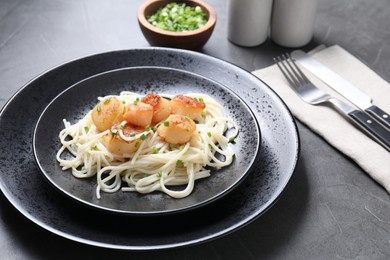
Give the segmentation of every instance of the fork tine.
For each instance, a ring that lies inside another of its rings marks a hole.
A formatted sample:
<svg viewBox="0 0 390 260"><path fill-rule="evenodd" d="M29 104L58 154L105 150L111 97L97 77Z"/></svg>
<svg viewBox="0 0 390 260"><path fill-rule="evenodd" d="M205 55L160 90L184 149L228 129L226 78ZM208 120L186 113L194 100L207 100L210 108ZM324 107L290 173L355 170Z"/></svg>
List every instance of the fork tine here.
<svg viewBox="0 0 390 260"><path fill-rule="evenodd" d="M274 57L274 61L279 68L282 73L285 77L289 83L291 85L296 88L300 87L299 86L299 83L291 73L287 67L284 63L284 60L278 56L275 59Z"/></svg>
<svg viewBox="0 0 390 260"><path fill-rule="evenodd" d="M288 81L293 87L297 88L310 82L310 81L302 71L297 65L294 59L287 53L286 54L286 55L282 54L280 58L280 56L277 56L274 60L281 71Z"/></svg>
<svg viewBox="0 0 390 260"><path fill-rule="evenodd" d="M297 87L301 86L303 83L299 73L297 73L291 65L291 63L290 65L291 59L288 57L287 57L283 54L281 55L284 62L283 64L288 64L286 65L288 66L284 65L286 69L290 76L291 77L293 78L295 83ZM287 56L289 55L287 54L286 54Z"/></svg>
<svg viewBox="0 0 390 260"><path fill-rule="evenodd" d="M295 74L300 76L298 77L297 78L304 84L306 84L310 82L310 81L302 71L297 65L294 59L288 54L285 55L288 57L289 63L288 63L290 67L295 73Z"/></svg>
<svg viewBox="0 0 390 260"><path fill-rule="evenodd" d="M290 75L291 76L295 78L296 84L298 87L304 84L305 84L303 79L302 79L301 75L291 64L291 59L288 54L284 55L283 53L282 56L282 57L284 61L287 65L286 67L288 67L288 71Z"/></svg>

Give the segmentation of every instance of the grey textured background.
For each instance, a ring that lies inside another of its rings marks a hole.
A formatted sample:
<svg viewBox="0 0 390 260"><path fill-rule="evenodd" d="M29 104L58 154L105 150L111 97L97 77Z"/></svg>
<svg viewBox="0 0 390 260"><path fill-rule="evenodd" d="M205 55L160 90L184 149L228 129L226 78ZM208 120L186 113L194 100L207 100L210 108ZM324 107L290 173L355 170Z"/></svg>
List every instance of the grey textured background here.
<svg viewBox="0 0 390 260"><path fill-rule="evenodd" d="M75 243L56 236L40 228L25 218L10 205L4 196L0 196L0 250L2 259L94 258L181 259L390 259L390 202L389 195L352 162L334 149L304 126L298 123L301 139L301 158L292 181L281 198L267 213L239 231L219 239L192 247L152 252L127 252L96 248ZM107 51L149 46L140 32L136 19L136 11L142 0L116 0L112 1L96 0L0 0L0 108L23 85L37 75L54 66L81 56ZM313 41L303 49L308 50L320 44L332 45L338 44L353 54L386 79L390 81L390 18L390 2L386 0L319 0ZM233 45L227 39L227 1L209 0L218 13L218 22L214 33L202 52L209 55L229 61L250 71L273 64L272 57L289 50L278 46L269 41L255 48L244 48Z"/></svg>

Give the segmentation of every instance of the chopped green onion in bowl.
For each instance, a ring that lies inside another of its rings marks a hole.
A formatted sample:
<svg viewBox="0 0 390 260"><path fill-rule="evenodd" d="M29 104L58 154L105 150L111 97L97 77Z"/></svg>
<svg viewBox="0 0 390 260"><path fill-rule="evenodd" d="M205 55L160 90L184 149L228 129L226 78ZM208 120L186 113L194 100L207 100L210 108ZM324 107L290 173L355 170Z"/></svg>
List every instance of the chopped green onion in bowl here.
<svg viewBox="0 0 390 260"><path fill-rule="evenodd" d="M187 5L184 3L178 3L172 2L163 7L158 9L156 13L147 17L147 21L154 26L161 29L169 31L177 32L181 32L192 31L200 28L204 26L207 22L207 16L200 6L195 6L197 7Z"/></svg>

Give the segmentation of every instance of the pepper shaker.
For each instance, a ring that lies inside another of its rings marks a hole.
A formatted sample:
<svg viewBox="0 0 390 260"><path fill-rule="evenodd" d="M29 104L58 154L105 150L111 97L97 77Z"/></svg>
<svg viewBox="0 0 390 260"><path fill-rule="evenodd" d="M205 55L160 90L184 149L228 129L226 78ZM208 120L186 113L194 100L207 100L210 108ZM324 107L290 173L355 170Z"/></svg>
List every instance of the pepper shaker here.
<svg viewBox="0 0 390 260"><path fill-rule="evenodd" d="M313 35L313 26L314 24L317 6L317 0L274 0L271 23L271 37L274 42L282 46L292 48L304 46L309 43Z"/></svg>
<svg viewBox="0 0 390 260"><path fill-rule="evenodd" d="M265 41L268 36L272 10L272 4L273 0L229 0L228 9L228 39L233 43L241 46L250 47L259 45Z"/></svg>

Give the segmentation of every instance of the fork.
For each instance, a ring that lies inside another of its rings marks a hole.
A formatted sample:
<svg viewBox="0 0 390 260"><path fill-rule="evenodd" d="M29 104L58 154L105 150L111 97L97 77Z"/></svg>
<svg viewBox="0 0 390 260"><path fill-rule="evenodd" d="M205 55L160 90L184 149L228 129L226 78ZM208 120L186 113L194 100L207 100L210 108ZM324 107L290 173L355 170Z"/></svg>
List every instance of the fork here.
<svg viewBox="0 0 390 260"><path fill-rule="evenodd" d="M296 92L298 96L306 102L313 105L317 105L326 103L330 103L338 112L351 121L363 132L385 148L386 150L390 151L390 132L364 112L349 104L328 94L324 91L316 87L306 76L296 64L293 58L288 54L284 55L284 54L273 59L287 80L291 88Z"/></svg>

